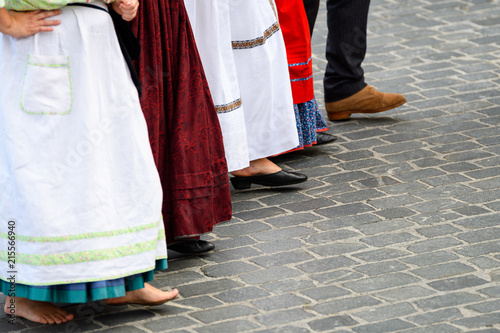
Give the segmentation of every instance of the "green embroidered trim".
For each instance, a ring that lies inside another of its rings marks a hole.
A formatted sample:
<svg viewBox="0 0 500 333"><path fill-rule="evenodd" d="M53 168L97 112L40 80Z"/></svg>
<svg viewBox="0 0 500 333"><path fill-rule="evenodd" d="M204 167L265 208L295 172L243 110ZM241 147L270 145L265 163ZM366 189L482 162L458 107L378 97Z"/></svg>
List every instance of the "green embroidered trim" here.
<svg viewBox="0 0 500 333"><path fill-rule="evenodd" d="M166 235L165 230L166 229L162 228L158 230L158 240L164 240L166 239Z"/></svg>
<svg viewBox="0 0 500 333"><path fill-rule="evenodd" d="M41 67L59 68L60 67L68 67L69 65L69 56L68 58L68 62L64 64L49 64L35 63L31 63L28 59L28 65L31 65ZM29 55L28 56L29 58Z"/></svg>
<svg viewBox="0 0 500 333"><path fill-rule="evenodd" d="M157 239L154 239L143 242L113 248L85 251L65 253L47 254L34 254L16 253L16 263L37 266L41 266L64 265L115 259L139 254L151 251L156 250L158 241ZM0 250L0 261L8 261L7 251Z"/></svg>
<svg viewBox="0 0 500 333"><path fill-rule="evenodd" d="M24 75L22 88L20 100L20 106L23 111L28 114L35 115L66 115L70 114L72 109L73 103L73 91L71 74L69 62L69 56L66 57L68 61L64 64L60 64L56 65L49 64L31 63L30 60L30 56L29 54L26 66L25 75ZM67 67L69 83L70 95L70 106L68 111L62 112L37 112L29 111L25 109L22 103L24 91L25 82L28 71L30 65L33 66L43 67L56 68L63 67Z"/></svg>
<svg viewBox="0 0 500 333"><path fill-rule="evenodd" d="M33 286L45 286L65 284L83 283L99 281L106 280L111 280L125 277L150 271L155 269L155 265L147 268L134 271L128 272L124 275L123 274L119 275L89 279L73 280L66 280L53 282L41 283L36 283L29 281L20 280L16 280L16 283L28 285ZM160 257L155 260L167 259L166 255L165 257ZM0 278L3 282L8 280L5 278Z"/></svg>
<svg viewBox="0 0 500 333"><path fill-rule="evenodd" d="M110 237L139 232L144 231L149 229L158 228L158 224L162 221L161 220L148 224L134 227L126 229L121 229L108 231L78 234L79 235L70 235L50 237L41 236L41 237L34 236L30 236L16 235L16 239L20 241L36 243L44 243L59 242L68 241L97 238ZM159 231L158 239L165 239L165 231L163 227ZM0 233L0 238L8 239L8 233ZM163 233L163 236L160 234Z"/></svg>

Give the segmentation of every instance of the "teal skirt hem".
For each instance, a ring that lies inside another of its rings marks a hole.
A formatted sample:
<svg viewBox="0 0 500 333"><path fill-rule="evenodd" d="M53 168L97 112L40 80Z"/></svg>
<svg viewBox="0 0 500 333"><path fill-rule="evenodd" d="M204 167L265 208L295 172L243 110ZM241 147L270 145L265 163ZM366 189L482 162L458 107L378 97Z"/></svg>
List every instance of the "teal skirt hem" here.
<svg viewBox="0 0 500 333"><path fill-rule="evenodd" d="M154 271L166 269L168 265L166 259L156 260L156 269L145 272L117 279L91 282L48 286L35 286L20 284L11 285L9 281L0 280L0 291L4 294L8 296L27 298L31 300L58 303L83 303L125 296L126 292L136 290L143 288L145 283L153 280Z"/></svg>

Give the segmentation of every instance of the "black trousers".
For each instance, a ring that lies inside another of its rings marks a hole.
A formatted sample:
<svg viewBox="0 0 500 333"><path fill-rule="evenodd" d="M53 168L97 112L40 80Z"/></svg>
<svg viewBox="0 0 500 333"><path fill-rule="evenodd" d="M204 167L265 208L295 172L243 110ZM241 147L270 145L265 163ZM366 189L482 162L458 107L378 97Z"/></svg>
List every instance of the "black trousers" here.
<svg viewBox="0 0 500 333"><path fill-rule="evenodd" d="M327 0L327 18L328 34L326 48L326 52L327 66L325 71L324 84L324 88L325 102L332 102L340 100L350 96L363 89L366 85L364 78L364 72L361 66L365 57L367 45L366 40L368 13L370 4L370 0ZM311 31L313 30L319 6L320 0L303 0L307 14Z"/></svg>

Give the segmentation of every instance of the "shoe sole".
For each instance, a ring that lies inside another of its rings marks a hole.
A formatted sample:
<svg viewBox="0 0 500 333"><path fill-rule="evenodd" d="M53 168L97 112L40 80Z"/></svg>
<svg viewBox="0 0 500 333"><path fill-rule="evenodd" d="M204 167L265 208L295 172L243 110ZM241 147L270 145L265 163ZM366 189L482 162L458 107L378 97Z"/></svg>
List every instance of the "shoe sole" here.
<svg viewBox="0 0 500 333"><path fill-rule="evenodd" d="M329 121L333 121L344 120L349 119L352 113L377 113L389 110L400 106L406 103L406 100L403 101L397 104L384 108L375 110L359 111L343 111L333 112L327 111Z"/></svg>
<svg viewBox="0 0 500 333"><path fill-rule="evenodd" d="M285 186L294 185L305 182L308 180L307 178L293 182L291 182L284 184L274 184L262 182L242 181L233 181L231 177L231 182L234 188L239 190L250 189L252 184L254 184L269 187L274 187Z"/></svg>

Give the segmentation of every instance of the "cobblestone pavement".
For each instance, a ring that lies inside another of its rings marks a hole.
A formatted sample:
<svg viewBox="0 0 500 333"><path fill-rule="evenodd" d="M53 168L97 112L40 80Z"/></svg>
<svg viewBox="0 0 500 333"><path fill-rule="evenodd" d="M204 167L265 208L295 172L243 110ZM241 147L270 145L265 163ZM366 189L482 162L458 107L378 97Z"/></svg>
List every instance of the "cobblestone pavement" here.
<svg viewBox="0 0 500 333"><path fill-rule="evenodd" d="M182 295L177 301L158 307L106 307L99 303L71 307L78 317L72 324L44 327L19 320L16 328L0 318L0 332L110 332L125 333L156 332L290 332L348 332L367 333L390 332L420 333L477 332L487 333L500 332L500 155L500 0L373 0L370 15L367 58L364 66L368 82L381 90L404 93L409 102L403 107L376 115L356 115L348 121L331 124L330 131L340 138L332 145L312 148L275 159L282 167L306 173L311 179L298 187L278 189L255 188L247 191L233 191L234 219L221 224L205 238L215 242L218 251L202 257L171 259L168 270L157 275L154 285L163 288L178 287ZM323 3L313 41L318 102L322 103L322 78L326 15Z"/></svg>

